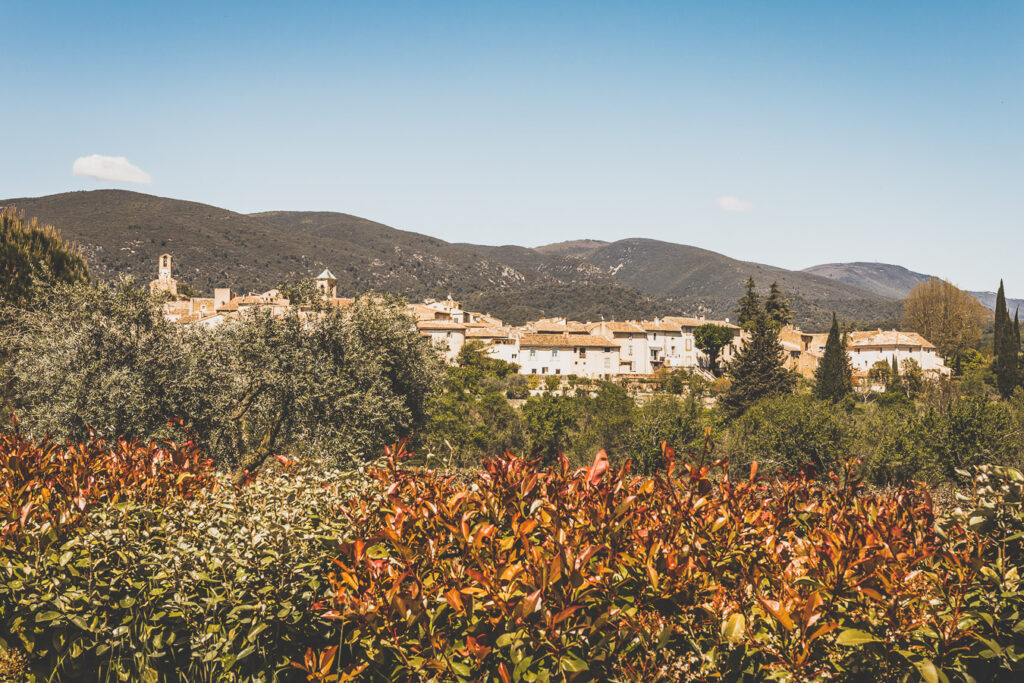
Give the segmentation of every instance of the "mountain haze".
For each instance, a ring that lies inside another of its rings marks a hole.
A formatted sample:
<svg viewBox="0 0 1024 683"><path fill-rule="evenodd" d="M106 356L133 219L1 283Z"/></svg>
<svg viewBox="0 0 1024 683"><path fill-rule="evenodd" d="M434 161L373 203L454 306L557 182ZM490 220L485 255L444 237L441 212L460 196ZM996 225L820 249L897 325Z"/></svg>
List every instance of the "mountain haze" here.
<svg viewBox="0 0 1024 683"><path fill-rule="evenodd" d="M753 276L762 291L776 280L791 299L798 323L811 330L826 327L833 309L848 322L869 325L890 324L900 315L900 301L848 283L810 273L740 261L696 247L638 238L617 241L579 240L535 248L455 244L339 212L272 211L246 215L203 204L119 190L98 190L0 201L59 228L66 238L80 244L95 276L108 279L127 273L146 283L155 276L157 255L172 253L178 277L199 293L227 285L238 291L261 291L329 267L339 279L339 292L345 296L368 291L387 291L413 299L453 295L472 308L487 311L514 323L545 316L564 316L582 320L704 313L710 317L731 317L748 276Z"/></svg>

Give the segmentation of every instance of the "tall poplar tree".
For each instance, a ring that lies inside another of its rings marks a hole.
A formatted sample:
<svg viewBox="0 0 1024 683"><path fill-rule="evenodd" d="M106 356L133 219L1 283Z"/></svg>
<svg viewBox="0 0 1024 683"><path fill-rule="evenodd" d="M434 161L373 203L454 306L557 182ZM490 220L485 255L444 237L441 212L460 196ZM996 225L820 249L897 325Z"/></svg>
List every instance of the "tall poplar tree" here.
<svg viewBox="0 0 1024 683"><path fill-rule="evenodd" d="M770 286L769 294L765 302L765 309L770 318L780 327L782 327L792 322L793 318L793 314L788 301L783 292L779 287L777 282L773 282Z"/></svg>
<svg viewBox="0 0 1024 683"><path fill-rule="evenodd" d="M738 300L737 319L737 324L742 328L749 331L752 327L756 318L762 310L760 302L760 297L757 293L754 279L750 275L747 282L745 294Z"/></svg>
<svg viewBox="0 0 1024 683"><path fill-rule="evenodd" d="M840 400L852 392L852 365L841 336L836 316L833 311L833 319L831 328L826 342L824 354L815 372L815 380L814 393L816 398L836 402Z"/></svg>

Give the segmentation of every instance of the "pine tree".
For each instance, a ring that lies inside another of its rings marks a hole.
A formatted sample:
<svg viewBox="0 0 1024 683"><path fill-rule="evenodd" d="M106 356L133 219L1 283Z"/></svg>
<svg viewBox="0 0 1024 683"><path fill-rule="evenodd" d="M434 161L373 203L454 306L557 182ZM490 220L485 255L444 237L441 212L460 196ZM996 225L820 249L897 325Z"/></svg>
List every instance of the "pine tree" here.
<svg viewBox="0 0 1024 683"><path fill-rule="evenodd" d="M817 398L837 402L852 392L852 365L845 346L845 336L841 337L836 316L833 311L833 321L825 347L824 354L815 372L815 380L814 393Z"/></svg>
<svg viewBox="0 0 1024 683"><path fill-rule="evenodd" d="M778 326L782 327L792 322L793 318L793 314L788 300L776 282L773 282L770 287L770 291L765 303L765 310Z"/></svg>
<svg viewBox="0 0 1024 683"><path fill-rule="evenodd" d="M993 370L996 376L996 385L1001 395L1005 398L1009 398L1013 393L1019 381L1018 358L1019 348L1016 329L1008 314L1005 299L1004 287L1001 281L996 300Z"/></svg>
<svg viewBox="0 0 1024 683"><path fill-rule="evenodd" d="M795 385L794 375L784 368L785 353L779 342L779 329L763 309L759 308L756 316L750 324L750 335L743 347L729 365L729 374L733 382L721 398L721 404L728 414L736 418L755 402L763 398L790 393Z"/></svg>
<svg viewBox="0 0 1024 683"><path fill-rule="evenodd" d="M754 279L750 276L747 281L745 294L738 300L737 319L737 324L745 330L750 330L761 309L760 301L760 297L756 292Z"/></svg>

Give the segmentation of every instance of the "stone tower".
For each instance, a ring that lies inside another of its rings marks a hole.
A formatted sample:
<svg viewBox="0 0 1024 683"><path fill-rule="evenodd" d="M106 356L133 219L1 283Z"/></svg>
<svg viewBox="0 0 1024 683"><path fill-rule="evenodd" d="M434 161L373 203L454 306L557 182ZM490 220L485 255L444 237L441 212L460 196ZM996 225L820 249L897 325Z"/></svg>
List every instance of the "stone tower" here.
<svg viewBox="0 0 1024 683"><path fill-rule="evenodd" d="M315 284L317 289L324 298L337 298L337 280L333 274L326 268L320 275L315 278Z"/></svg>
<svg viewBox="0 0 1024 683"><path fill-rule="evenodd" d="M177 282L173 275L172 255L168 254L161 254L158 259L158 278L150 282L150 289L152 294L156 294L160 292L167 292L173 296L177 296Z"/></svg>

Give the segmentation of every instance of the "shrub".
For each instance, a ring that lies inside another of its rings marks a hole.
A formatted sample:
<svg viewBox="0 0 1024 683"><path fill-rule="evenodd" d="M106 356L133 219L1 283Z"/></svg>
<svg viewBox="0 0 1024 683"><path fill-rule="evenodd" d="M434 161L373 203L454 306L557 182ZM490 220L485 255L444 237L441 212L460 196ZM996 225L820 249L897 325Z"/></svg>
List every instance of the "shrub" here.
<svg viewBox="0 0 1024 683"><path fill-rule="evenodd" d="M321 673L374 680L397 680L427 676L435 680L838 680L948 680L954 676L1007 677L1020 668L1023 642L1017 610L992 616L991 570L1000 581L1018 581L1017 567L986 568L985 561L1000 556L992 542L955 518L937 528L929 494L921 486L868 495L850 469L834 480L764 480L752 465L749 478L732 479L724 465L714 478L709 468L686 465L678 478L670 461L664 476L633 478L626 467L611 471L601 453L592 467L571 472L565 457L551 470L511 456L491 461L470 485L426 471L404 470L393 464L374 473L388 493L388 505L373 513L351 508L357 539L344 545L332 578L333 608L323 615L337 622L339 645L296 664L315 678ZM1020 507L1004 509L1010 518L1020 520Z"/></svg>
<svg viewBox="0 0 1024 683"><path fill-rule="evenodd" d="M62 525L45 546L27 541L2 548L0 600L0 648L18 654L37 680L279 680L299 673L288 665L308 646L326 647L334 636L329 623L317 617L316 604L330 596L327 575L335 549L350 527L338 511L340 503L357 496L369 513L378 498L375 487L361 473L296 467L266 472L245 487L208 486L200 496L195 490L199 477L183 479L176 489L160 484L179 480L169 468L157 468L153 482L145 476L86 505L73 529ZM103 481L105 463L128 452L151 453L148 447L133 451L123 442L109 452L96 443L53 453L76 457L79 451L107 453L106 458L50 458L65 469L35 468L30 482L59 482L73 475ZM39 525L32 529L29 541L46 534ZM11 451L9 441L0 452Z"/></svg>

